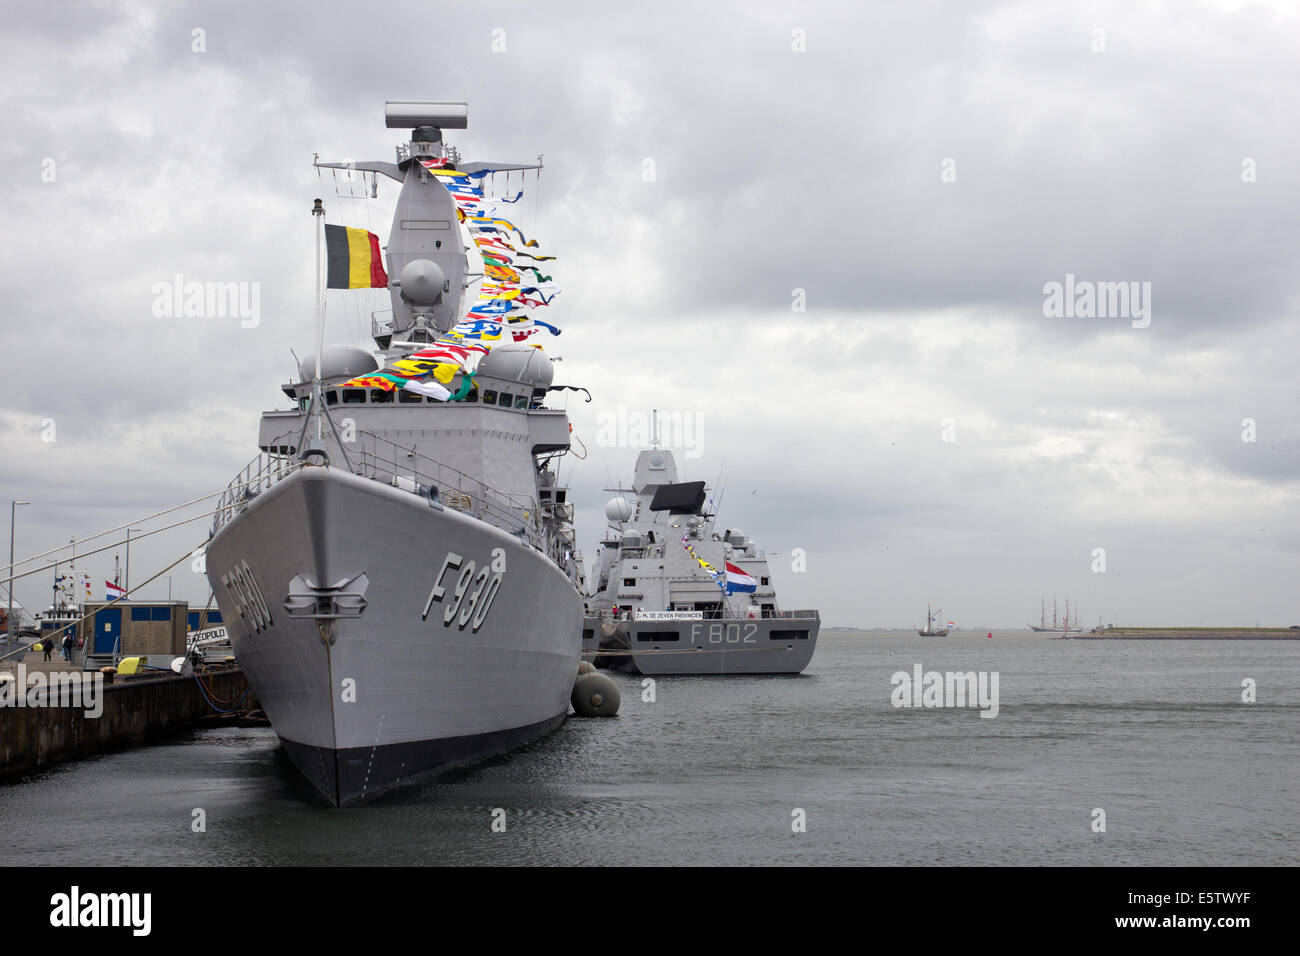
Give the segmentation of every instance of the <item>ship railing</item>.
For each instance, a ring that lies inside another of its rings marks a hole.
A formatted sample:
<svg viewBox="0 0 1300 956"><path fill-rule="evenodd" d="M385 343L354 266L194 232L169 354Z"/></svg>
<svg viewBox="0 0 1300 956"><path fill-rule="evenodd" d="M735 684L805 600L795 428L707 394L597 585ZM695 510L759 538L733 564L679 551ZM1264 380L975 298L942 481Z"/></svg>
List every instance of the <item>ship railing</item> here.
<svg viewBox="0 0 1300 956"><path fill-rule="evenodd" d="M538 549L549 553L549 536L544 533L540 510L532 500L500 491L477 478L392 440L360 429L357 434L371 440L360 444L357 460L358 473L375 480L385 480L400 487L409 485L409 490L421 489L426 495L430 487L438 489L438 499L442 505L464 512L514 534L520 534Z"/></svg>
<svg viewBox="0 0 1300 956"><path fill-rule="evenodd" d="M252 499L301 467L301 463L281 456L261 452L248 463L231 481L218 499L214 516L212 531L214 535L244 509Z"/></svg>
<svg viewBox="0 0 1300 956"><path fill-rule="evenodd" d="M449 159L453 166L459 164L460 155L457 149L444 143L424 144L419 150L412 150L410 142L403 142L396 145L395 149L398 165L414 156L441 157Z"/></svg>
<svg viewBox="0 0 1300 956"><path fill-rule="evenodd" d="M530 499L500 491L464 472L370 432L358 431L372 440L353 453L354 473L428 495L428 488L437 488L439 504L464 512L522 538L562 566L571 543L561 536L548 533L540 508ZM301 461L263 452L252 459L229 483L218 499L215 511L212 532L216 533L242 511L253 498L303 466Z"/></svg>

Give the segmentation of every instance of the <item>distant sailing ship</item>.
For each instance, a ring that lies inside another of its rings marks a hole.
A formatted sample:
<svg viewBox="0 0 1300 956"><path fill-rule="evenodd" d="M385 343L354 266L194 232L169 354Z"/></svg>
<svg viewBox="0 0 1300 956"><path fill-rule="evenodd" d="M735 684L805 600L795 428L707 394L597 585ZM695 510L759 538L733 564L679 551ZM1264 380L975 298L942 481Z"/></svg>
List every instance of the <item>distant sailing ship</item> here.
<svg viewBox="0 0 1300 956"><path fill-rule="evenodd" d="M1083 630L1079 622L1079 613L1076 605L1074 620L1070 616L1070 605L1067 597L1065 604L1065 615L1058 625L1058 614L1056 601L1054 597L1053 621L1050 626L1046 624L1045 609L1045 596L1042 602L1040 625L1028 625L1032 631L1042 633L1060 633L1067 634L1073 632L1077 633Z"/></svg>
<svg viewBox="0 0 1300 956"><path fill-rule="evenodd" d="M933 626L936 619L942 617L942 610L931 614L931 609L929 604L927 604L927 627L923 630L918 628L917 632L919 636L948 636L950 629L955 627L955 623L950 621L947 626L936 629Z"/></svg>

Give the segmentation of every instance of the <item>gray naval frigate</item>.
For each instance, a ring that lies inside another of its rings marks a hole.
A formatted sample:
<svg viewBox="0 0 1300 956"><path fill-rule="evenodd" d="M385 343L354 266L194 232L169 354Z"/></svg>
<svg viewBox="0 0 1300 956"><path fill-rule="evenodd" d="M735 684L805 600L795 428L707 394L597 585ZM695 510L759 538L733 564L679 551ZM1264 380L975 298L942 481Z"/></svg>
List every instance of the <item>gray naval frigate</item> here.
<svg viewBox="0 0 1300 956"><path fill-rule="evenodd" d="M443 401L403 389L339 387L380 364L368 349L335 345L300 363L298 381L281 386L294 407L262 414L258 456L226 489L206 552L206 568L240 664L292 763L335 805L355 804L430 770L499 753L542 736L565 719L580 656L581 560L574 546L571 509L552 462L570 448L568 413L544 405L553 381L552 361L538 348L511 344L481 356L471 389L458 401ZM465 163L442 142L441 127L465 128L465 104L388 103L387 126L413 130L410 143L398 146L396 163L317 164L383 174L402 183L387 247L392 323L374 327L376 343L387 362L433 341L461 318L468 263L453 198L429 169L537 169L527 164ZM458 373L447 389L459 394L464 377Z"/></svg>
<svg viewBox="0 0 1300 956"><path fill-rule="evenodd" d="M650 675L791 674L802 672L813 656L821 620L817 610L784 610L778 604L765 553L740 529L715 530L716 514L703 481L679 482L673 454L656 446L638 453L631 489L608 489L621 493L606 504L605 516L609 524L596 557L583 629L583 651L596 666Z"/></svg>

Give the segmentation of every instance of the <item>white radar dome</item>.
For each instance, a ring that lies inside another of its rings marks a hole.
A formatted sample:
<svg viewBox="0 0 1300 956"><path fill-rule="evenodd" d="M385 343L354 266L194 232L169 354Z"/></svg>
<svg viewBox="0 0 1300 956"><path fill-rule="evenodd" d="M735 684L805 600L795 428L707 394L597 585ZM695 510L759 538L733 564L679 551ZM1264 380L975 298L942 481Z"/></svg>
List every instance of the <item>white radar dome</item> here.
<svg viewBox="0 0 1300 956"><path fill-rule="evenodd" d="M402 270L400 277L401 291L409 300L419 305L434 305L444 292L445 276L439 265L431 260L425 259L416 259L409 262Z"/></svg>
<svg viewBox="0 0 1300 956"><path fill-rule="evenodd" d="M499 345L479 360L477 370L479 374L541 388L548 388L554 380L554 367L548 356L538 348L519 344Z"/></svg>
<svg viewBox="0 0 1300 956"><path fill-rule="evenodd" d="M323 380L327 383L348 379L365 375L380 368L378 362L370 352L357 346L341 345L324 346L322 354ZM314 351L301 361L299 369L300 381L307 382L314 381L316 364Z"/></svg>
<svg viewBox="0 0 1300 956"><path fill-rule="evenodd" d="M631 502L621 496L610 499L605 506L605 515L610 522L624 522L630 520L634 510Z"/></svg>

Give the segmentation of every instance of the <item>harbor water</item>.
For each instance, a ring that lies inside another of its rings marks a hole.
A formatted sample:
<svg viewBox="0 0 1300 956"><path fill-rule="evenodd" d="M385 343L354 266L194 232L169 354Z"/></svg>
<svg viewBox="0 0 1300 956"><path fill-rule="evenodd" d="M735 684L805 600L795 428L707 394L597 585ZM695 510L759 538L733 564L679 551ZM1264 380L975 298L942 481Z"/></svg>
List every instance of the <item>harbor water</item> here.
<svg viewBox="0 0 1300 956"><path fill-rule="evenodd" d="M329 806L288 762L270 728L210 728L147 747L75 762L0 789L0 862L11 865L501 864L1276 865L1300 863L1300 641L1073 641L1009 631L923 639L911 632L826 630L806 673L792 677L664 677L645 687L643 678L616 674L624 703L617 719L572 720L529 748L404 787L368 806L341 810ZM895 673L912 674L917 664L926 672L980 672L997 676L998 714L982 718L978 707L895 707Z"/></svg>

